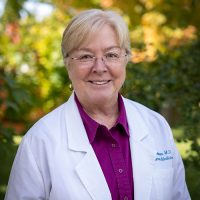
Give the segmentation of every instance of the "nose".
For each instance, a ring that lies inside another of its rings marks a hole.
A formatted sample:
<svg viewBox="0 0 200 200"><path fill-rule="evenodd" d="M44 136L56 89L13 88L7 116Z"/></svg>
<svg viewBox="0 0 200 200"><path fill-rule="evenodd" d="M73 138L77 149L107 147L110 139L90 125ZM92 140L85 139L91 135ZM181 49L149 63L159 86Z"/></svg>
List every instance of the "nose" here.
<svg viewBox="0 0 200 200"><path fill-rule="evenodd" d="M107 71L107 67L103 58L104 57L99 57L101 58L96 58L93 66L93 72L98 73L103 73Z"/></svg>

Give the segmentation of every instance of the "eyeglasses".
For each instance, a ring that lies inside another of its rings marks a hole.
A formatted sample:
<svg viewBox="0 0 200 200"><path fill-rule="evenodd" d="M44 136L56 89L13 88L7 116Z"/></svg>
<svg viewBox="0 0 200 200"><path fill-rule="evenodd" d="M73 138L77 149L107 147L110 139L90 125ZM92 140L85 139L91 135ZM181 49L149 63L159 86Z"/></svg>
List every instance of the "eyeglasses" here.
<svg viewBox="0 0 200 200"><path fill-rule="evenodd" d="M97 60L97 59L101 59L105 65L110 66L114 66L122 64L122 62L124 62L127 56L127 54L122 52L121 50L118 50L114 51L110 51L105 53L102 57L98 58L92 54L88 52L87 53L85 52L79 53L78 57L70 57L69 55L69 58L73 60L82 66L85 66L90 67L94 65Z"/></svg>

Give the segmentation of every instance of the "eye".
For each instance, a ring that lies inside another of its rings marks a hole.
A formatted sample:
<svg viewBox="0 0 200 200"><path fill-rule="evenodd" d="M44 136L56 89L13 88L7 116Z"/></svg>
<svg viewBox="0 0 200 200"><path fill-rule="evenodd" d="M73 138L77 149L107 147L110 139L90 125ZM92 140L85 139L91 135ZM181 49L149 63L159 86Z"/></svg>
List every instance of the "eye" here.
<svg viewBox="0 0 200 200"><path fill-rule="evenodd" d="M86 61L91 60L95 57L89 54L83 54L85 55L80 55L78 58L78 60L82 61Z"/></svg>
<svg viewBox="0 0 200 200"><path fill-rule="evenodd" d="M105 57L108 59L116 59L120 57L119 53L113 52L109 52L105 54Z"/></svg>

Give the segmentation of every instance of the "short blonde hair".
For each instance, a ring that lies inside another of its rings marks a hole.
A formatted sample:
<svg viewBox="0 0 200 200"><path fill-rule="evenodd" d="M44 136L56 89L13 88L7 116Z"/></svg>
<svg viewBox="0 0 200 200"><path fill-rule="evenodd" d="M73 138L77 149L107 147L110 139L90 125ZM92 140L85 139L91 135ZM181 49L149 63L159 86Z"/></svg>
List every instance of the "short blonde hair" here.
<svg viewBox="0 0 200 200"><path fill-rule="evenodd" d="M129 31L127 26L125 22L121 16L115 12L110 10L106 11L105 11L98 9L90 9L80 13L76 16L73 18L64 31L61 44L62 50L63 58L66 58L69 54L71 52L79 48L84 41L91 35L89 34L95 33L101 30L101 28L105 25L110 25L114 30L116 32L120 47L125 49L128 54L130 53L130 46Z"/></svg>

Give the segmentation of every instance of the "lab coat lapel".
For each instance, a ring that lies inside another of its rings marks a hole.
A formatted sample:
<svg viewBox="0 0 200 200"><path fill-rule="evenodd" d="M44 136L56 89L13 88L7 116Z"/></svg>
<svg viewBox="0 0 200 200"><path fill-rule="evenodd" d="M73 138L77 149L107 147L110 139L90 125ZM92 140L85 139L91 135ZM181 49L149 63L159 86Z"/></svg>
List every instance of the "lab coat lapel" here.
<svg viewBox="0 0 200 200"><path fill-rule="evenodd" d="M149 131L147 126L147 122L143 117L141 114L133 104L124 99L125 107L125 108L127 112L127 117L129 126L130 138L130 143L132 162L133 171L134 191L134 199L137 200L149 200L150 198L151 189L152 185L152 181L154 162L154 143L152 139L149 134Z"/></svg>
<svg viewBox="0 0 200 200"><path fill-rule="evenodd" d="M74 100L74 95L72 95L66 104L67 108L66 107L67 112L65 114L66 118L66 122L68 137L68 141L69 149L75 153L73 154L77 154L76 156L80 158L77 165L75 169L82 183L90 195L93 200L111 200L111 195L106 181L103 173L97 159L92 147L89 142L85 129L78 111L78 109Z"/></svg>
<svg viewBox="0 0 200 200"><path fill-rule="evenodd" d="M85 156L78 165L77 164L76 170L82 182L87 189L91 196L93 200L103 200L101 199L107 200L111 200L111 195L105 179L101 169L99 166L98 160L97 160L93 151L93 149L91 150L89 150Z"/></svg>

